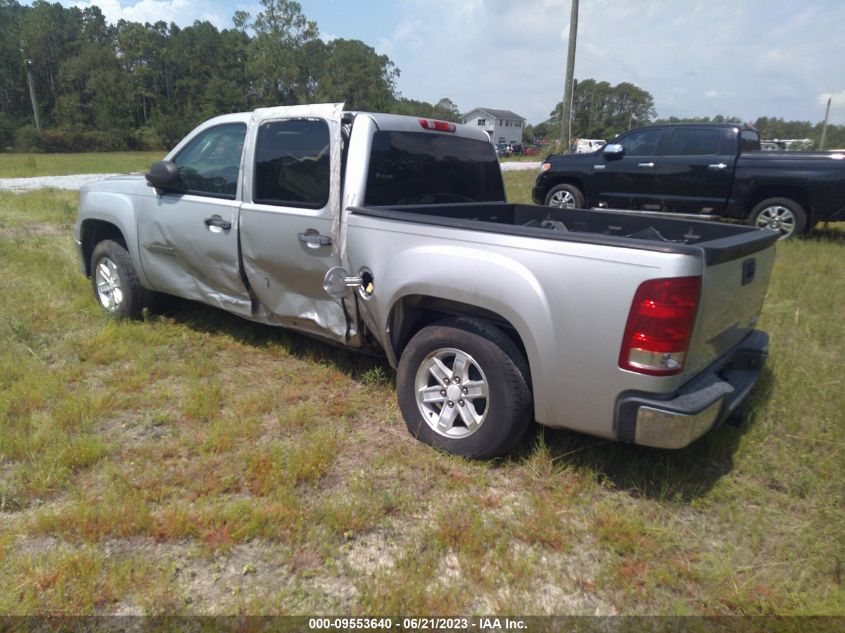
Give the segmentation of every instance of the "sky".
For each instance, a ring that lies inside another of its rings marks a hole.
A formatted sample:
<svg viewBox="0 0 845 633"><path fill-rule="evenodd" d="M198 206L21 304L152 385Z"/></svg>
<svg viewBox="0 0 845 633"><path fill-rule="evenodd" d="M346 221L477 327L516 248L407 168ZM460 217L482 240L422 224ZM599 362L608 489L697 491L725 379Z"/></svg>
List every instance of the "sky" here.
<svg viewBox="0 0 845 633"><path fill-rule="evenodd" d="M828 97L833 97L829 121L845 126L845 0L580 0L574 77L618 84L626 80L652 93L658 117L737 116L750 123L760 116L775 116L790 120L823 121ZM433 102L448 96L464 113L478 106L511 110L535 124L544 121L563 96L571 0L299 0L304 14L318 24L322 38L359 39L389 57L401 72L396 86L403 97ZM196 20L209 20L219 28L230 28L235 10L260 13L258 0L62 0L64 6L98 4L109 21L172 21L184 27Z"/></svg>

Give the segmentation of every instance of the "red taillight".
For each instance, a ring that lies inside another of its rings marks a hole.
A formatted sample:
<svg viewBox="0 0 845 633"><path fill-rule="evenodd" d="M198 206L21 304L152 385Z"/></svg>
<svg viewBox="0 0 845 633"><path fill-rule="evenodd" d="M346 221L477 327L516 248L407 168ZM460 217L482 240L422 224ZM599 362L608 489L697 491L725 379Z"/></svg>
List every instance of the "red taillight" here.
<svg viewBox="0 0 845 633"><path fill-rule="evenodd" d="M689 277L650 280L641 284L637 290L630 310L620 352L619 366L623 369L645 374L659 376L673 375L682 372L700 296L701 277Z"/></svg>
<svg viewBox="0 0 845 633"><path fill-rule="evenodd" d="M456 128L455 124L444 121L436 120L424 119L420 118L419 122L422 127L426 129L444 132L455 132Z"/></svg>

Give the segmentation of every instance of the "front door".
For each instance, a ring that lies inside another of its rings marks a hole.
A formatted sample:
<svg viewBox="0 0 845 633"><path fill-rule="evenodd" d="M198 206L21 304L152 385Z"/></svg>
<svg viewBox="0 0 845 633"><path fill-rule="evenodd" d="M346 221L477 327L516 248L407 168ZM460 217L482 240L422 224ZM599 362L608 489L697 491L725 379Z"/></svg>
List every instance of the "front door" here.
<svg viewBox="0 0 845 633"><path fill-rule="evenodd" d="M343 300L332 299L322 287L327 270L340 264L338 233L340 208L340 161L342 104L319 105L270 108L256 111L247 144L247 154L253 165L253 178L245 187L240 226L243 266L251 288L270 319L288 326L344 341L350 335L347 315L355 308Z"/></svg>
<svg viewBox="0 0 845 633"><path fill-rule="evenodd" d="M246 130L245 122L235 122L216 125L198 131L172 159L178 167L187 191L146 197L139 206L138 235L143 271L155 289L165 293L199 301L247 316L251 315L251 304L247 289L240 276L238 252L238 228L240 203L237 199L238 179Z"/></svg>
<svg viewBox="0 0 845 633"><path fill-rule="evenodd" d="M660 148L655 183L656 193L660 196L664 208L671 211L694 213L718 213L724 210L731 190L736 156L736 132L730 127L684 127L671 130L669 138L664 139Z"/></svg>
<svg viewBox="0 0 845 633"><path fill-rule="evenodd" d="M631 209L646 209L656 206L658 202L653 190L656 161L655 152L662 133L661 127L631 131L612 142L621 145L626 149L622 158L609 159L602 153L596 153L592 183L593 191L588 202L608 208Z"/></svg>

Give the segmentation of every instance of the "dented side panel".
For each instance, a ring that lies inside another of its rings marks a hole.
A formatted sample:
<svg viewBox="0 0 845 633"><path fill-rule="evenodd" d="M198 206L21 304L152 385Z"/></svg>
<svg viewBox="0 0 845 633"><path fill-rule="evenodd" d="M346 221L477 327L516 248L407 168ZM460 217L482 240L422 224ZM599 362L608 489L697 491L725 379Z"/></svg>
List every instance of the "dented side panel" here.
<svg viewBox="0 0 845 633"><path fill-rule="evenodd" d="M137 200L139 248L143 270L155 290L206 303L245 316L251 316L251 303L249 294L240 274L238 251L238 220L239 202L191 195L168 194L160 196L146 196ZM229 229L206 225L206 219L217 217L231 225Z"/></svg>
<svg viewBox="0 0 845 633"><path fill-rule="evenodd" d="M245 148L247 165L243 186L243 204L241 208L240 229L243 268L251 288L267 320L344 342L354 335L347 315L354 308L328 296L323 289L323 280L328 269L339 264L339 219L341 182L340 135L342 104L311 105L261 109L256 111L251 120ZM258 134L263 123L298 119L319 119L327 123L329 135L329 199L321 209L255 202L254 175Z"/></svg>

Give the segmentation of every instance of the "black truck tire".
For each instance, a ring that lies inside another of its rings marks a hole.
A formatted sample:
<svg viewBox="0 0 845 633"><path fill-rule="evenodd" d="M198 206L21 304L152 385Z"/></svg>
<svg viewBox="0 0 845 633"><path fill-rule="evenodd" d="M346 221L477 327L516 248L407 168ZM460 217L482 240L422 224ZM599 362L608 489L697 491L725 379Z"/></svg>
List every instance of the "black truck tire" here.
<svg viewBox="0 0 845 633"><path fill-rule="evenodd" d="M559 184L550 189L545 199L546 206L551 206L557 208L573 208L577 209L584 208L584 196L578 187L568 184Z"/></svg>
<svg viewBox="0 0 845 633"><path fill-rule="evenodd" d="M409 432L420 441L449 453L480 459L493 458L507 453L520 442L530 425L533 411L527 363L515 344L498 328L482 320L464 317L442 320L421 330L409 342L402 354L397 372L397 388L399 404Z"/></svg>
<svg viewBox="0 0 845 633"><path fill-rule="evenodd" d="M770 228L781 232L781 239L790 239L804 234L807 226L807 215L803 207L792 199L780 197L774 197L762 201L753 208L748 220L748 224L761 228Z"/></svg>
<svg viewBox="0 0 845 633"><path fill-rule="evenodd" d="M149 305L152 295L140 283L131 258L126 248L122 243L112 240L105 240L98 243L93 250L90 264L92 287L95 299L106 313L122 318L140 318L145 306Z"/></svg>

